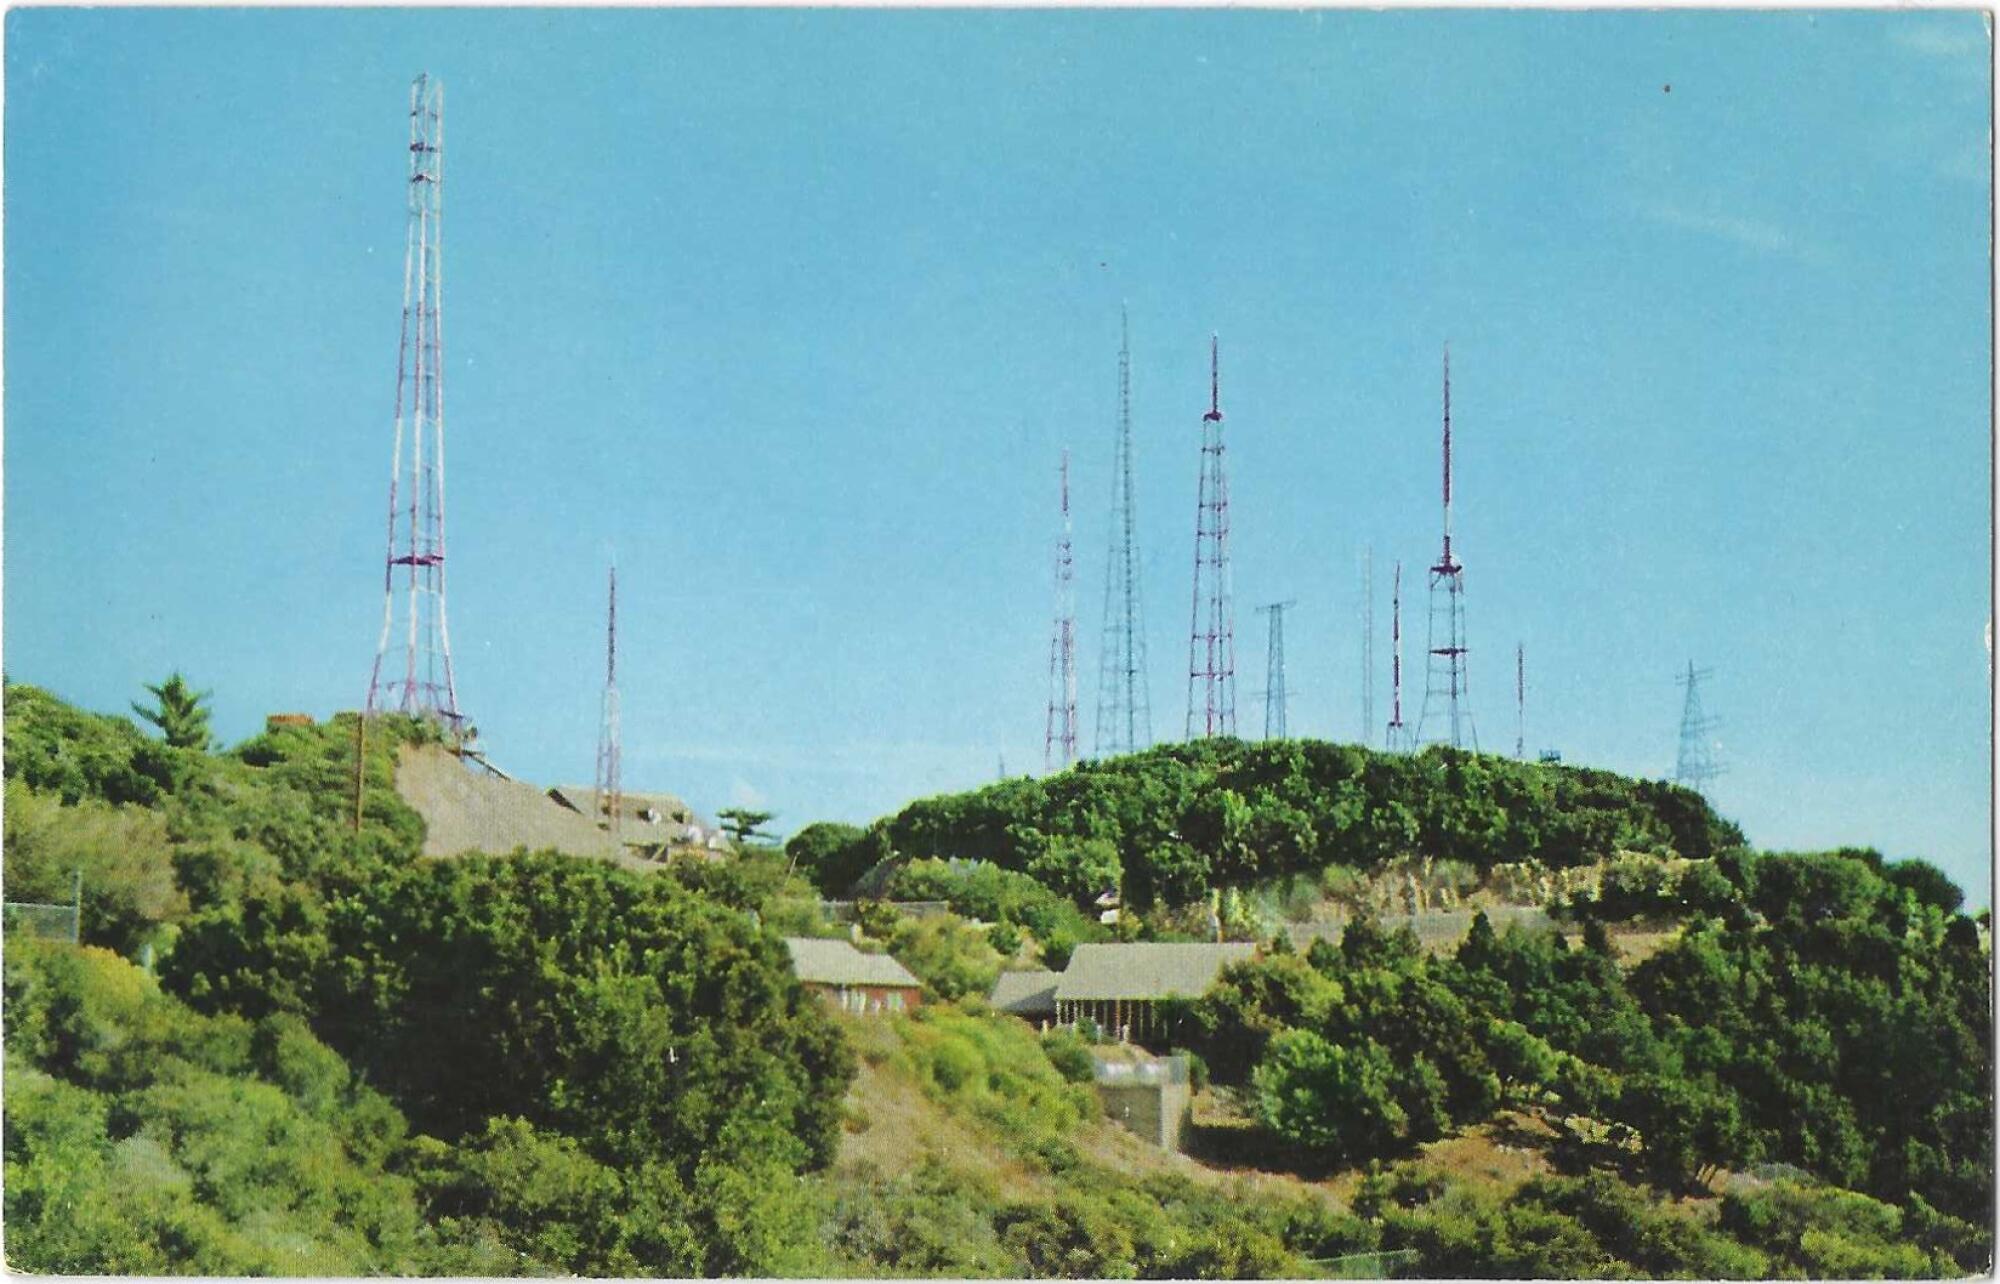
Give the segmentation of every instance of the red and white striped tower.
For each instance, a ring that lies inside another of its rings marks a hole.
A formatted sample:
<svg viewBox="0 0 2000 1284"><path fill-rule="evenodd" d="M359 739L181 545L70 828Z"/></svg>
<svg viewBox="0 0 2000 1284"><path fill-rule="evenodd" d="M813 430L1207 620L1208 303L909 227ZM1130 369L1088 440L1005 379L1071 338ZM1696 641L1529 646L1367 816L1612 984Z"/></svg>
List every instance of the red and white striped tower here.
<svg viewBox="0 0 2000 1284"><path fill-rule="evenodd" d="M1050 645L1049 690L1045 727L1045 769L1052 772L1068 768L1077 758L1077 712L1072 534L1068 479L1068 449L1063 450L1060 469L1061 531L1055 550L1055 614Z"/></svg>
<svg viewBox="0 0 2000 1284"><path fill-rule="evenodd" d="M1199 486L1190 644L1188 700L1185 739L1236 735L1233 615L1228 547L1229 509L1222 413L1219 407L1219 342L1211 336L1211 406L1203 417L1202 464Z"/></svg>
<svg viewBox="0 0 2000 1284"><path fill-rule="evenodd" d="M1477 751L1476 731L1469 706L1463 595L1462 565L1455 559L1452 544L1452 451L1449 346L1445 347L1443 368L1443 544L1440 559L1430 569L1429 641L1426 692L1417 732L1418 743L1437 743Z"/></svg>
<svg viewBox="0 0 2000 1284"><path fill-rule="evenodd" d="M442 85L420 74L411 88L403 313L398 367L382 627L366 703L367 712L396 711L434 718L456 735L464 728L455 688L446 611L446 552L441 230L443 197L444 101Z"/></svg>

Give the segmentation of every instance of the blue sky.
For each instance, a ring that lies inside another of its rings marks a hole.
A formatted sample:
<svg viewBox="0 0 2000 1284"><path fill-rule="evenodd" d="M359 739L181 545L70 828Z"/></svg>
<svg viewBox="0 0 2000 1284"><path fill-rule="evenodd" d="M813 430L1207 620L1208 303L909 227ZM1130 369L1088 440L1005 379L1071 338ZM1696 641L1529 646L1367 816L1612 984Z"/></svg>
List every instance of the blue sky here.
<svg viewBox="0 0 2000 1284"><path fill-rule="evenodd" d="M6 21L5 662L9 675L109 711L175 666L212 691L219 731L240 740L270 711L356 708L375 647L396 351L408 80L427 69L448 88L446 261L452 624L461 698L498 762L536 781L589 780L598 720L605 562L619 559L626 785L777 809L782 830L816 818L858 819L1041 762L1057 456L1074 452L1083 742L1093 735L1120 302L1131 308L1141 536L1155 732L1180 729L1207 334L1220 332L1231 469L1242 727L1261 727L1264 600L1298 598L1286 624L1295 734L1359 736L1359 549L1375 545L1378 721L1388 710L1388 568L1435 557L1439 349L1451 340L1473 708L1487 748L1512 748L1512 648L1527 647L1529 746L1638 775L1672 770L1685 661L1715 667L1705 694L1728 770L1713 795L1760 846L1867 844L1936 860L1985 903L1990 895L1988 38L1977 13L178 11L12 9Z"/></svg>

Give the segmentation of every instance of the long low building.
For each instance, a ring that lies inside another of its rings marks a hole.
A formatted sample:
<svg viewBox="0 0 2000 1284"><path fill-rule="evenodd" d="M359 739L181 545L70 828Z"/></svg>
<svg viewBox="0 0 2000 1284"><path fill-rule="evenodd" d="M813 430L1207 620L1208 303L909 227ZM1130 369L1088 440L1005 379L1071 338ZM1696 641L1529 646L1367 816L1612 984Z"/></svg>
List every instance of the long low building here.
<svg viewBox="0 0 2000 1284"><path fill-rule="evenodd" d="M1154 1005L1165 998L1197 998L1211 986L1227 966L1254 957L1259 947L1253 943L1128 943L1078 945L1054 987L1055 1016L1060 1025L1087 1019L1118 1039L1143 1035L1158 1028Z"/></svg>

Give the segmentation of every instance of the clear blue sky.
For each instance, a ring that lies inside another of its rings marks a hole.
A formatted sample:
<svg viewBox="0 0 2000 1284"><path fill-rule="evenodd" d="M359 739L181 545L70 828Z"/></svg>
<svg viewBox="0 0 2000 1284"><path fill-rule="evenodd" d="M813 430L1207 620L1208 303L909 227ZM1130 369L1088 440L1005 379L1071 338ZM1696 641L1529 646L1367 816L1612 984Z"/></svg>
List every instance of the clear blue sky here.
<svg viewBox="0 0 2000 1284"><path fill-rule="evenodd" d="M1286 597L1295 733L1358 737L1358 550L1377 550L1378 720L1387 713L1388 567L1435 557L1438 352L1451 340L1474 712L1487 747L1512 748L1512 648L1527 645L1530 747L1638 775L1672 770L1685 661L1714 666L1707 707L1724 720L1717 802L1764 847L1865 843L1936 860L1985 903L1990 879L1988 38L1977 13L81 11L14 9L6 16L5 669L105 711L176 666L213 692L219 732L240 740L270 711L357 707L376 645L400 284L407 83L421 69L446 82L451 611L461 697L497 761L539 782L589 780L597 735L606 557L620 561L626 785L776 808L780 827L874 814L1041 762L1057 454L1074 450L1084 743L1092 736L1120 300L1130 304L1154 728L1181 727L1205 340L1220 331L1231 465L1243 728L1260 728L1264 635L1254 603Z"/></svg>

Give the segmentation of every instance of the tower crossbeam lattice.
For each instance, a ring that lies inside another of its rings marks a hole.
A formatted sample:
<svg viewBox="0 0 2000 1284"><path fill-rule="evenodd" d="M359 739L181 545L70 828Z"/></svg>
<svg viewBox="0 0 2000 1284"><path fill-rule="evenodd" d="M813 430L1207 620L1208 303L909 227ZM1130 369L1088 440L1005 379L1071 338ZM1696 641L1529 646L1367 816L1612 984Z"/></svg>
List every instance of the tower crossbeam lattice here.
<svg viewBox="0 0 2000 1284"><path fill-rule="evenodd" d="M1426 689L1416 737L1419 744L1437 743L1477 751L1477 736L1470 707L1464 605L1463 567L1454 554L1452 539L1452 449L1449 348L1445 347L1443 387L1443 541L1441 556L1430 568L1429 634Z"/></svg>
<svg viewBox="0 0 2000 1284"><path fill-rule="evenodd" d="M1152 744L1148 677L1136 521L1136 494L1134 484L1134 449L1131 414L1131 367L1128 320L1121 308L1121 343L1118 366L1118 411L1113 480L1110 545L1105 592L1094 750L1098 758L1135 752Z"/></svg>
<svg viewBox="0 0 2000 1284"><path fill-rule="evenodd" d="M419 74L411 88L403 310L397 374L382 625L365 707L368 713L395 711L437 719L456 737L464 731L456 690L446 610L444 346L442 335L444 99L441 83Z"/></svg>
<svg viewBox="0 0 2000 1284"><path fill-rule="evenodd" d="M1697 669L1691 659L1684 674L1676 677L1676 684L1685 689L1674 782L1706 796L1711 782L1726 771L1715 759L1712 735L1721 722L1705 713L1700 694L1700 682L1713 674L1709 668Z"/></svg>
<svg viewBox="0 0 2000 1284"><path fill-rule="evenodd" d="M1279 740L1288 738L1287 718L1289 689L1287 684L1284 639L1284 611L1296 603L1296 599L1261 605L1255 609L1267 616L1267 663L1264 739Z"/></svg>
<svg viewBox="0 0 2000 1284"><path fill-rule="evenodd" d="M1051 637L1049 665L1049 691L1045 727L1045 770L1064 770L1075 762L1077 751L1074 576L1068 473L1069 456L1066 448L1062 454L1060 473L1061 532L1056 545L1054 559L1055 591L1055 611Z"/></svg>
<svg viewBox="0 0 2000 1284"><path fill-rule="evenodd" d="M1202 440L1190 637L1188 698L1185 739L1236 735L1234 631L1228 544L1229 508L1222 413L1219 407L1219 343L1211 337L1211 404L1202 421Z"/></svg>

